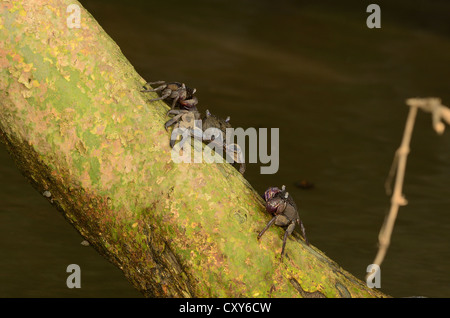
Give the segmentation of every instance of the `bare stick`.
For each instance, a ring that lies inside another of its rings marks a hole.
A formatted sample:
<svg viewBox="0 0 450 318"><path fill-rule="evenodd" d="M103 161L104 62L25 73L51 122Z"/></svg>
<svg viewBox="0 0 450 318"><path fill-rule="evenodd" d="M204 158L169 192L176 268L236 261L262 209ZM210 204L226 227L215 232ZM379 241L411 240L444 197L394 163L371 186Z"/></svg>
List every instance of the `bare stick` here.
<svg viewBox="0 0 450 318"><path fill-rule="evenodd" d="M396 151L388 176L385 182L385 190L387 195L390 196L392 193L392 186L391 188L392 181L395 176L396 168L397 170L398 160L398 152Z"/></svg>
<svg viewBox="0 0 450 318"><path fill-rule="evenodd" d="M410 149L410 142L414 126L417 110L419 108L426 112L432 113L432 123L433 127L438 134L444 133L445 125L441 122L444 121L450 124L450 109L442 105L440 98L412 98L405 101L410 108L406 123L402 141L400 146L397 150L387 179L385 185L387 193L390 194L391 190L391 182L396 172L394 190L391 199L391 205L389 213L379 233L379 249L374 261L374 263L380 266L384 259L388 248L390 244L391 237L395 221L397 217L399 207L407 204L407 200L403 196L402 190L405 173L407 159Z"/></svg>
<svg viewBox="0 0 450 318"><path fill-rule="evenodd" d="M403 182L405 173L407 158L410 149L409 147L417 112L417 106L411 105L407 119L402 141L400 146L396 152L394 162L396 162L397 167L396 168L397 172L395 182L393 194L391 198L391 207L388 215L383 225L379 235L379 249L374 261L374 264L381 265L390 244L390 240L394 225L398 212L399 207L408 204L402 193ZM391 168L392 171L395 168Z"/></svg>

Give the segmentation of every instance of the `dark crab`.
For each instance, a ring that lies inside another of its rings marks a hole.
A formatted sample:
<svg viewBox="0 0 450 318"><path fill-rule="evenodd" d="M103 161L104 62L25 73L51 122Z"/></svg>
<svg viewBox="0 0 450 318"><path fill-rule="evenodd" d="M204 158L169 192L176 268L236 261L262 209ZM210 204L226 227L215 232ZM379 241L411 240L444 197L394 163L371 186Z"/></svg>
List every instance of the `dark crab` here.
<svg viewBox="0 0 450 318"><path fill-rule="evenodd" d="M165 128L167 131L170 126L175 125L175 129L180 128L185 129L186 135L183 135L181 146L188 137L191 136L206 143L211 146L220 147L224 149L227 156L231 155L232 157L230 161L240 163L239 172L244 174L246 168L242 152L240 148L237 144L228 145L226 142L226 129L231 127L230 122L230 117L223 119L219 118L211 114L207 109L206 115L202 120L202 127L196 127L196 121L200 119L200 113L196 110L179 110L176 109L168 111L168 115L175 115L165 123ZM170 145L173 149L176 140L171 135ZM218 138L220 134L222 138ZM215 129L208 129L210 128L217 128Z"/></svg>
<svg viewBox="0 0 450 318"><path fill-rule="evenodd" d="M225 151L226 156L231 155L230 161L236 163L240 163L239 170L240 174L244 174L246 167L245 162L242 151L238 144L228 144L226 138L226 128L232 128L230 122L230 118L229 116L225 119L220 118L210 113L209 110L206 110L206 116L202 119L203 141L216 146L222 147ZM217 138L219 134L221 134L221 138ZM208 129L210 128L216 128L216 130Z"/></svg>
<svg viewBox="0 0 450 318"><path fill-rule="evenodd" d="M176 115L165 123L165 128L167 131L170 126L175 125L175 129L179 128L183 129L184 128L188 134L188 136L183 136L183 140L185 140L191 136L194 136L194 132L196 128L201 129L201 127L196 127L196 121L200 119L200 113L196 110L187 110L181 109L183 110L172 109L174 110L169 110L168 115ZM176 139L172 139L171 136L170 145L173 149Z"/></svg>
<svg viewBox="0 0 450 318"><path fill-rule="evenodd" d="M302 222L299 217L297 206L292 198L286 190L284 184L281 189L274 187L269 188L265 191L264 198L266 202L265 206L267 211L273 215L273 217L262 231L258 235L258 241L269 227L274 224L281 227L285 227L286 229L283 239L281 254L281 258L283 258L287 237L292 234L297 224L299 225L303 236L307 245L309 245L309 242L306 236L305 229Z"/></svg>
<svg viewBox="0 0 450 318"><path fill-rule="evenodd" d="M194 96L196 89L192 89L188 87L183 83L175 82L156 81L157 82L149 82L144 85L144 90L141 92L160 92L160 97L152 99L149 101L166 100L171 103L171 111L178 105L180 109L190 110L194 110L198 102L197 97ZM149 85L160 85L153 89L148 89L146 86Z"/></svg>

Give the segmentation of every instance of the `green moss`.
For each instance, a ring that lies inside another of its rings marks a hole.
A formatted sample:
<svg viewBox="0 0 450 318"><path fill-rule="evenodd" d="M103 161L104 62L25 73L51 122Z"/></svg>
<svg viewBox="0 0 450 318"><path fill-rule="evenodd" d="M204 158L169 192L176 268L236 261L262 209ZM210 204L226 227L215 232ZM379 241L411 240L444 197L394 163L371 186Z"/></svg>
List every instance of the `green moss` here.
<svg viewBox="0 0 450 318"><path fill-rule="evenodd" d="M82 139L84 144L87 148L88 152L90 152L95 149L100 148L101 143L101 139L99 136L92 133L88 130L84 130L82 133L82 135L80 137L81 141Z"/></svg>
<svg viewBox="0 0 450 318"><path fill-rule="evenodd" d="M90 164L89 173L90 178L93 185L97 185L99 184L100 176L100 164L98 158L94 157L89 157L89 159L88 160Z"/></svg>
<svg viewBox="0 0 450 318"><path fill-rule="evenodd" d="M76 169L78 174L82 174L85 168L84 169L84 165L86 161L86 160L83 156L82 157L78 151L73 151L72 154L72 158L73 164Z"/></svg>

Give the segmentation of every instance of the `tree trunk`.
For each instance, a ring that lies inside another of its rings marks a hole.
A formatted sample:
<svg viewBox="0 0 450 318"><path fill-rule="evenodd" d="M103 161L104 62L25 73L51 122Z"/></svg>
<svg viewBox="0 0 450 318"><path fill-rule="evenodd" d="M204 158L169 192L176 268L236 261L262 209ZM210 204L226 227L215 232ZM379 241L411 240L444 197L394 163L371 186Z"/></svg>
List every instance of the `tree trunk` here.
<svg viewBox="0 0 450 318"><path fill-rule="evenodd" d="M371 289L341 268L313 246L307 246L297 234L288 239L285 258L280 260L283 229L273 226L258 242L257 235L270 219L264 208L262 199L241 175L229 164L172 163L169 135L164 128L168 106L162 102L148 102L149 95L140 92L145 81L136 72L115 43L80 4L73 0L19 1L10 0L1 2L0 27L0 137L22 172L39 192L44 194L48 199L98 252L122 270L130 282L147 297L385 297L381 292ZM73 27L77 22L68 6L74 3L80 7L80 28Z"/></svg>

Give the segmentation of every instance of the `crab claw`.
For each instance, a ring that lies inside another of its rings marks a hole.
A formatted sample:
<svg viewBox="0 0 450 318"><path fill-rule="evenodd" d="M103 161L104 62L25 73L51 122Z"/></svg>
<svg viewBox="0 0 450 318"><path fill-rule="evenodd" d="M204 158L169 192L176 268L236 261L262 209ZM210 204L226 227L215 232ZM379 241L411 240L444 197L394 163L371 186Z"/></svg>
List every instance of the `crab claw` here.
<svg viewBox="0 0 450 318"><path fill-rule="evenodd" d="M190 109L194 107L198 104L198 100L197 97L193 96L192 98L183 100L184 101L180 101L180 105L181 103L186 109Z"/></svg>
<svg viewBox="0 0 450 318"><path fill-rule="evenodd" d="M264 197L266 202L270 200L278 193L283 191L276 187L269 187L265 192Z"/></svg>
<svg viewBox="0 0 450 318"><path fill-rule="evenodd" d="M185 110L169 109L169 111L167 111L166 116L171 115L179 115L185 112Z"/></svg>
<svg viewBox="0 0 450 318"><path fill-rule="evenodd" d="M168 131L168 128L174 124L175 122L176 124L177 118L176 119L175 117L167 121L164 125L165 130Z"/></svg>
<svg viewBox="0 0 450 318"><path fill-rule="evenodd" d="M176 140L177 139L170 139L170 147L173 148L175 144Z"/></svg>
<svg viewBox="0 0 450 318"><path fill-rule="evenodd" d="M267 201L265 206L267 211L271 214L274 215L282 214L285 209L287 204L286 203L284 200L279 197L274 197L276 198L271 199L268 201Z"/></svg>
<svg viewBox="0 0 450 318"><path fill-rule="evenodd" d="M246 165L245 162L242 162L240 165L239 171L242 175L244 174L246 169Z"/></svg>
<svg viewBox="0 0 450 318"><path fill-rule="evenodd" d="M182 115L183 113L183 111L177 110L169 110L167 113L167 115L177 115L175 116L169 120L164 124L165 130L168 131L168 128L177 122Z"/></svg>
<svg viewBox="0 0 450 318"><path fill-rule="evenodd" d="M168 128L172 125L173 125L174 122L170 123L172 120L169 120L169 121L165 123L164 127L167 132L168 130Z"/></svg>

